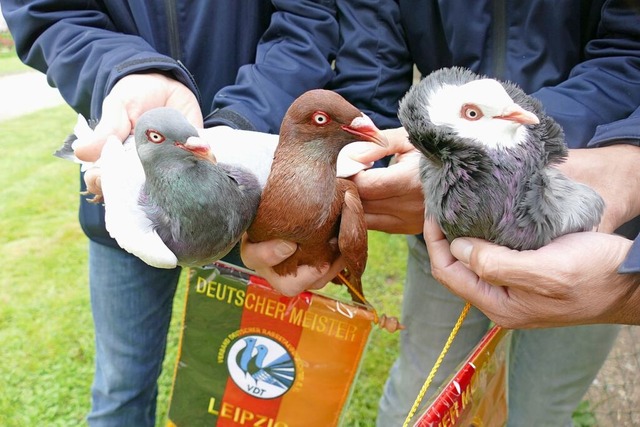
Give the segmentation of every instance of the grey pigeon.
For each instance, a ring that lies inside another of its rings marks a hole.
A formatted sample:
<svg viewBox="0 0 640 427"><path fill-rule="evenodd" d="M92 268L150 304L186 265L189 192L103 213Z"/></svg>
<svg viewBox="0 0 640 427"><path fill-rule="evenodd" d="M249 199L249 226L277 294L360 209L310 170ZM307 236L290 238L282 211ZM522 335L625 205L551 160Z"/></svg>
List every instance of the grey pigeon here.
<svg viewBox="0 0 640 427"><path fill-rule="evenodd" d="M481 238L518 250L537 249L562 234L590 230L599 224L604 208L603 199L590 187L570 180L555 167L566 159L568 153L561 127L550 117L544 114L541 104L515 85L480 76L466 69L455 67L435 71L413 87L400 102L399 117L409 136L409 140L424 156L421 161L420 176L425 197L426 213L437 220L448 239L464 236Z"/></svg>
<svg viewBox="0 0 640 427"><path fill-rule="evenodd" d="M160 238L178 259L178 264L185 266L201 266L219 259L228 253L239 240L252 221L260 201L261 188L255 175L241 166L217 163L208 144L199 138L197 130L176 110L169 108L157 108L147 112L140 117L135 128L136 147L146 178L139 196L139 203Z"/></svg>

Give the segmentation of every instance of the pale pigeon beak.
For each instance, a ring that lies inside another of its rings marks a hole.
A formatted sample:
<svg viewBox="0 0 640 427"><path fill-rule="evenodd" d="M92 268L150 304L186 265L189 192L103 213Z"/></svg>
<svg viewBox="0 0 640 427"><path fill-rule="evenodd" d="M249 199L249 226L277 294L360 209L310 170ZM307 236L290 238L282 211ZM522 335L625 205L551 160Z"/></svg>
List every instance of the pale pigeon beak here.
<svg viewBox="0 0 640 427"><path fill-rule="evenodd" d="M345 131L360 137L362 141L369 141L384 147L388 147L388 140L375 125L371 119L366 115L363 112L361 117L357 117L348 125L340 126Z"/></svg>
<svg viewBox="0 0 640 427"><path fill-rule="evenodd" d="M181 147L199 156L204 157L216 163L217 161L208 143L199 137L189 137Z"/></svg>
<svg viewBox="0 0 640 427"><path fill-rule="evenodd" d="M540 123L539 118L534 114L524 109L519 105L515 103L505 109L499 116L495 116L493 118L513 121L522 124L532 124L532 125Z"/></svg>

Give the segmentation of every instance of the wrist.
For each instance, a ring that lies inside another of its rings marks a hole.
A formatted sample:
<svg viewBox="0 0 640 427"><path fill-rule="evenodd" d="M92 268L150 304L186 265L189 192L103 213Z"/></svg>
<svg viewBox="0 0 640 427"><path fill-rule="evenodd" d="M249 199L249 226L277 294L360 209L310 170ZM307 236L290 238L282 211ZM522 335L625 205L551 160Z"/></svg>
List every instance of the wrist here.
<svg viewBox="0 0 640 427"><path fill-rule="evenodd" d="M611 310L607 319L607 323L611 323L635 325L640 325L640 273L633 273L629 274L620 274L620 276L625 276L618 280L620 286L621 286L626 290L621 298L619 305L615 310Z"/></svg>
<svg viewBox="0 0 640 427"><path fill-rule="evenodd" d="M640 324L640 273L631 272L629 273L620 273L620 266L629 256L631 247L633 242L620 236L611 236L619 239L619 244L617 244L617 251L610 256L611 264L612 277L606 281L610 290L608 297L611 299L608 309L603 312L601 317L597 320L603 323L636 324Z"/></svg>

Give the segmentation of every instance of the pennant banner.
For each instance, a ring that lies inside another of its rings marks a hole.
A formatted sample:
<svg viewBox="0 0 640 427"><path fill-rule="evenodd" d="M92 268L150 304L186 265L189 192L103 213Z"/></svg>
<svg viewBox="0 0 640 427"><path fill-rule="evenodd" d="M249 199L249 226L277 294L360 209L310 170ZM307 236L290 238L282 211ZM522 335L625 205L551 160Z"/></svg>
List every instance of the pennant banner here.
<svg viewBox="0 0 640 427"><path fill-rule="evenodd" d="M364 307L309 292L290 298L273 291L264 280L234 266L220 262L207 269L190 269L185 313L170 405L168 426L184 427L197 426L264 426L268 427L319 426L325 427L337 425L348 400L372 326L373 314Z"/></svg>
<svg viewBox="0 0 640 427"><path fill-rule="evenodd" d="M494 326L486 335L447 383L442 388L430 405L421 413L413 427L441 427L462 426L495 427L507 425L507 382L508 362L507 357L510 344L511 331Z"/></svg>

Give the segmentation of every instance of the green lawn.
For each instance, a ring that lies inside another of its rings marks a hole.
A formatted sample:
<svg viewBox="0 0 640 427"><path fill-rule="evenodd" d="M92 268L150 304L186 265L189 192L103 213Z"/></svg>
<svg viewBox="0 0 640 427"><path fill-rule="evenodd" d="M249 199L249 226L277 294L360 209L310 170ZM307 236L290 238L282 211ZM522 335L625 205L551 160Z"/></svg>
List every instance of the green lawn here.
<svg viewBox="0 0 640 427"><path fill-rule="evenodd" d="M78 167L51 155L72 128L76 115L66 107L59 107L0 123L3 152L0 160L0 255L5 263L0 278L0 342L2 349L0 407L0 425L8 427L81 425L88 410L93 367L93 334L87 283L87 244L77 222L78 186ZM368 298L381 313L398 315L406 251L403 237L371 233L369 266L363 280ZM346 420L348 427L373 425L378 400L388 369L396 354L398 337L375 328ZM164 425L178 340L179 324L183 309L185 286L181 283L175 301L168 351L160 384L158 425Z"/></svg>

